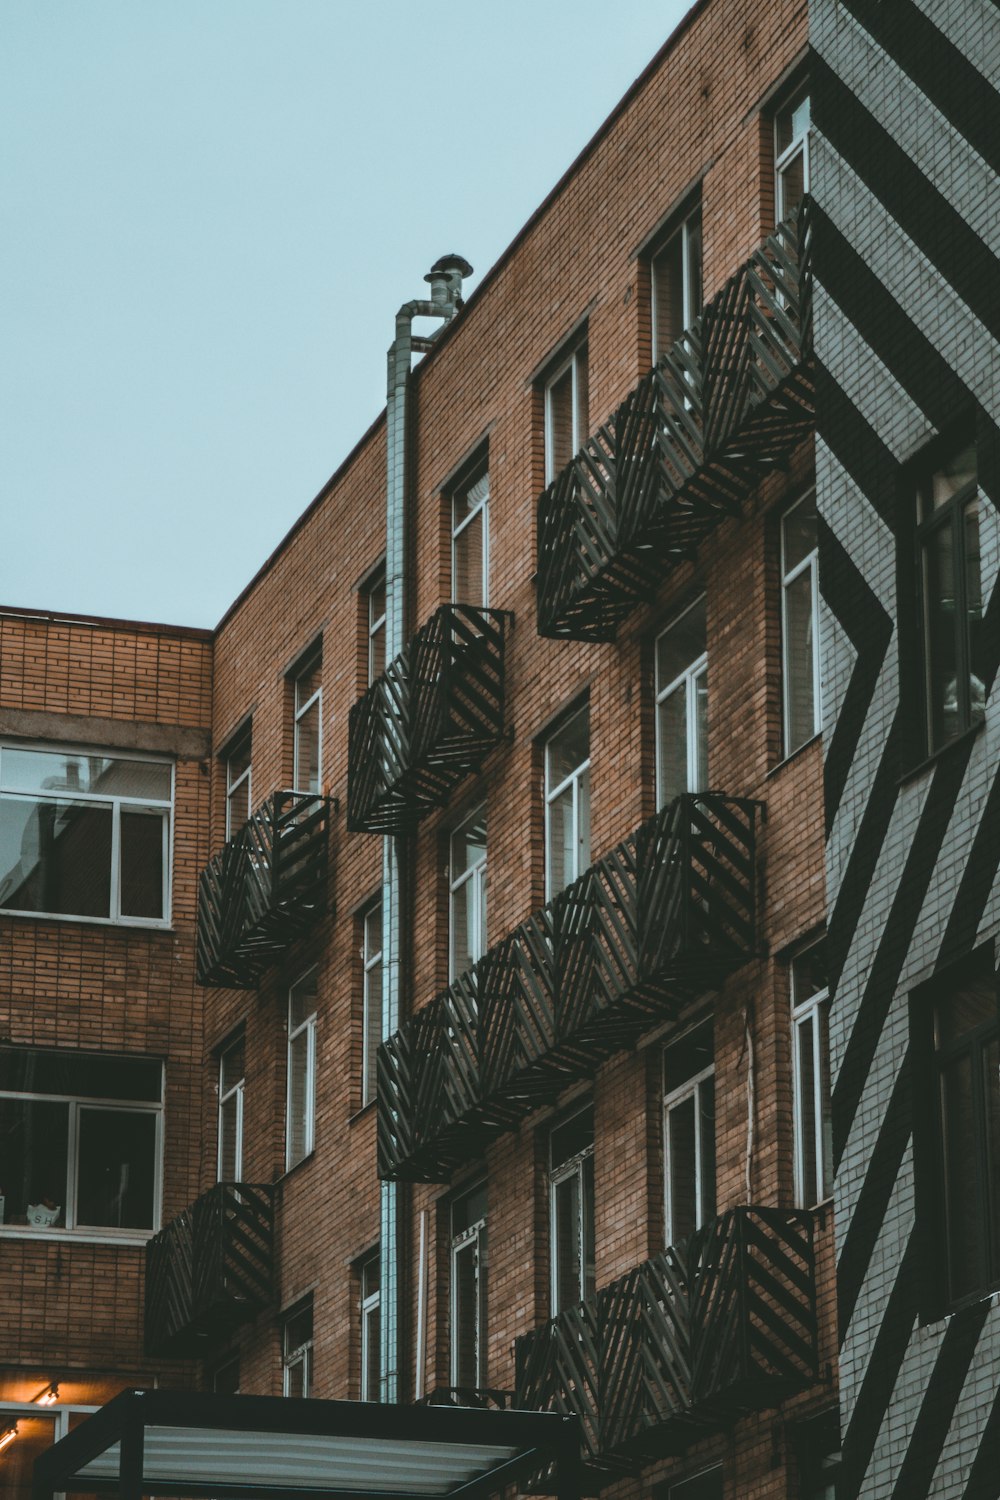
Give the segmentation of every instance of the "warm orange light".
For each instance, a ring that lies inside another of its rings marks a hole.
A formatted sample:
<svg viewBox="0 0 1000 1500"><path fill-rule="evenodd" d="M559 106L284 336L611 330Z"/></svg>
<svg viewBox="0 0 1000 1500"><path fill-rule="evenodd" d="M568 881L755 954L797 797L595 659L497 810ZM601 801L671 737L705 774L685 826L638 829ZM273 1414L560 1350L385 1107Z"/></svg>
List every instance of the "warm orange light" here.
<svg viewBox="0 0 1000 1500"><path fill-rule="evenodd" d="M18 1431L16 1423L15 1425L3 1431L0 1435L0 1453L4 1450L15 1440Z"/></svg>
<svg viewBox="0 0 1000 1500"><path fill-rule="evenodd" d="M58 1384L52 1383L34 1398L34 1403L43 1406L50 1406L56 1403L58 1399Z"/></svg>

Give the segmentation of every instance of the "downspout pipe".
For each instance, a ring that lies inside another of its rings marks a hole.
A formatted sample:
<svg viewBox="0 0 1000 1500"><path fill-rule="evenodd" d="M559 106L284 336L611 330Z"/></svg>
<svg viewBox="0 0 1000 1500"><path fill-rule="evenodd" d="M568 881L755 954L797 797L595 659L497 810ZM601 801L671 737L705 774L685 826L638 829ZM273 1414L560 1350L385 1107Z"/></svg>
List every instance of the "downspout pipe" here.
<svg viewBox="0 0 1000 1500"><path fill-rule="evenodd" d="M430 297L404 302L396 315L395 338L388 352L387 398L386 577L386 661L398 656L410 634L408 575L410 532L408 505L410 485L408 436L412 355L427 352L436 337L462 306L462 279L472 273L472 266L459 255L447 255L438 260L424 279L430 284ZM380 1401L393 1404L401 1399L402 1333L404 1314L401 1262L405 1229L397 1183L382 1181L380 1195ZM406 949L404 881L407 864L407 842L404 837L386 836L383 841L382 901L383 937L383 973L381 1036L384 1041L399 1028L401 1017L402 965ZM440 318L440 325L430 337L413 335L412 324L416 317Z"/></svg>

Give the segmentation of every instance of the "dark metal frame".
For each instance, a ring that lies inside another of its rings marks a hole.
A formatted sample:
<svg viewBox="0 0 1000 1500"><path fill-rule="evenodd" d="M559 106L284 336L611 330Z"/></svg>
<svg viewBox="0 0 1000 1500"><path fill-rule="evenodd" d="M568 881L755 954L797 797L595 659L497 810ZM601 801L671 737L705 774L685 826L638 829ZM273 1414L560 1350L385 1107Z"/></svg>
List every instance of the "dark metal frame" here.
<svg viewBox="0 0 1000 1500"><path fill-rule="evenodd" d="M486 755L498 744L504 729L504 646L514 617L508 612L450 603L439 608L350 711L347 819L348 830L398 834L408 832L430 810L446 803L455 785L480 766Z"/></svg>
<svg viewBox="0 0 1000 1500"><path fill-rule="evenodd" d="M330 799L317 794L280 790L262 803L238 832L209 862L200 875L197 941L197 972L200 985L255 989L261 976L316 919L326 905L328 862L328 826Z"/></svg>
<svg viewBox="0 0 1000 1500"><path fill-rule="evenodd" d="M815 421L811 353L810 215L807 203L779 227L725 285L668 354L661 359L545 491L539 500L537 625L542 636L610 641L635 604L655 596L668 568L692 557L708 533L725 518L738 514L747 493L813 429Z"/></svg>
<svg viewBox="0 0 1000 1500"><path fill-rule="evenodd" d="M657 1457L681 1451L705 1435L724 1428L746 1413L770 1407L816 1380L818 1355L813 1212L742 1206L711 1220L683 1243L671 1247L515 1342L515 1404L571 1412L580 1417L586 1469L599 1487Z"/></svg>
<svg viewBox="0 0 1000 1500"><path fill-rule="evenodd" d="M145 1306L145 1347L148 1355L192 1358L206 1353L208 1337L221 1338L248 1321L272 1301L274 1268L274 1188L270 1185L222 1182L211 1188L149 1240L146 1247Z"/></svg>
<svg viewBox="0 0 1000 1500"><path fill-rule="evenodd" d="M383 1178L444 1181L458 1164L482 1154L487 1144L611 1055L631 1045L651 1025L676 1015L685 1003L717 985L755 952L755 859L757 802L701 792L676 798L499 943L382 1045L378 1055L378 1167Z"/></svg>
<svg viewBox="0 0 1000 1500"><path fill-rule="evenodd" d="M494 1411L257 1396L239 1396L154 1390L126 1390L36 1459L32 1500L50 1500L58 1492L116 1493L124 1500L139 1500L143 1496L177 1495L199 1500L228 1496L267 1500L299 1495L315 1500L438 1500L426 1493L361 1489L332 1483L326 1488L286 1485L276 1488L245 1481L193 1483L182 1474L158 1481L144 1475L144 1440L147 1427L170 1427L235 1432L354 1438L376 1444L392 1441L508 1446L519 1450L514 1458L466 1484L441 1493L441 1500L484 1500L545 1464L555 1464L557 1500L579 1500L579 1427L575 1417L550 1413ZM81 1469L116 1444L121 1444L119 1478L106 1480L79 1477ZM252 1470L252 1445L248 1445L247 1468Z"/></svg>

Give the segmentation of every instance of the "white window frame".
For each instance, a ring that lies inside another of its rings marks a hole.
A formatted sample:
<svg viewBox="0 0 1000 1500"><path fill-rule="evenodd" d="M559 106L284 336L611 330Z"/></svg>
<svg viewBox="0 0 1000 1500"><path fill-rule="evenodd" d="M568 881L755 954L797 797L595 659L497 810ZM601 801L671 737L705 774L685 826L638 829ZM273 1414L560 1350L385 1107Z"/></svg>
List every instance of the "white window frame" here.
<svg viewBox="0 0 1000 1500"><path fill-rule="evenodd" d="M80 746L54 742L0 740L0 800L89 803L112 807L109 912L108 917L67 912L57 913L41 912L9 907L0 902L0 911L41 921L63 921L147 928L169 928L171 924L172 894L172 865L176 770L175 762L171 759L118 748ZM168 767L170 771L170 794L168 799L68 790L27 791L4 783L4 749L47 753L87 760L96 758L143 763ZM121 913L121 812L132 808L151 810L167 814L162 819L162 868L163 914L160 918L126 915Z"/></svg>
<svg viewBox="0 0 1000 1500"><path fill-rule="evenodd" d="M455 941L458 929L455 900L465 887L469 888L467 897L474 913L475 951L473 963L482 957L486 950L487 879L488 831L485 806L480 806L453 829L449 839L449 984L460 976L455 961ZM480 858L456 872L455 840L468 826L481 820L487 829L487 841Z"/></svg>
<svg viewBox="0 0 1000 1500"><path fill-rule="evenodd" d="M681 293L683 330L689 330L702 308L701 215L701 198L691 206L649 259L651 306L652 349L655 363L668 351L660 348L660 335L659 322L662 314L658 307L657 286L657 263L670 253L679 239L681 250L682 284ZM693 268L693 248L696 244L699 249L697 277ZM697 237L693 232L697 223Z"/></svg>
<svg viewBox="0 0 1000 1500"><path fill-rule="evenodd" d="M594 1158L594 1142L556 1164L552 1162L551 1144L553 1131L567 1124L578 1116L593 1112L593 1105L589 1102L578 1110L573 1110L554 1124L549 1136L549 1172L550 1306L554 1317L563 1309L559 1301L558 1271L559 1263L557 1189L565 1182L575 1176L578 1180L577 1199L580 1209L577 1223L579 1279L579 1300L585 1300L590 1290L587 1285L588 1251L588 1209L592 1220L595 1212L595 1204L588 1192L584 1163Z"/></svg>
<svg viewBox="0 0 1000 1500"><path fill-rule="evenodd" d="M361 955L362 965L362 1052L361 1103L362 1109L375 1100L377 1089L371 1043L373 1025L378 1017L377 1034L381 1040L381 1020L383 980L382 965L384 946L384 932L378 950L369 945L370 920L378 911L380 931L384 920L384 913L380 899L368 904L360 914L362 935ZM377 985L372 980L372 974L377 975Z"/></svg>
<svg viewBox="0 0 1000 1500"><path fill-rule="evenodd" d="M243 825L243 820L235 822L232 815L233 801L245 783L248 814L252 811L252 728L248 725L231 743L226 752L226 821L225 836L227 842L234 837ZM233 778L233 764L245 747L247 754L247 763L244 769Z"/></svg>
<svg viewBox="0 0 1000 1500"><path fill-rule="evenodd" d="M662 685L659 679L660 641L680 624L690 612L704 602L705 595L701 595L690 603L657 637L654 646L655 696L655 744L657 805L663 807L663 749L660 725L660 709L662 704L676 692L683 692L685 700L686 750L686 792L694 792L706 790L700 783L701 745L698 718L698 691L701 680L705 678L707 691L708 655L707 648L673 679Z"/></svg>
<svg viewBox="0 0 1000 1500"><path fill-rule="evenodd" d="M282 1318L282 1395L287 1397L291 1396L291 1371L301 1367L303 1396L308 1398L312 1392L314 1332L312 1298L308 1297L285 1313ZM308 1310L310 1317L310 1332L308 1338L293 1347L289 1347L289 1331L293 1322Z"/></svg>
<svg viewBox="0 0 1000 1500"><path fill-rule="evenodd" d="M489 514L490 482L488 469L484 469L471 482L458 486L453 492L451 498L451 555L452 601L456 603L475 603L477 607L487 608L489 604ZM480 515L482 519L481 576L481 602L460 599L457 592L456 550L461 537ZM456 520L457 505L460 498L471 499L481 486L480 492L468 513Z"/></svg>
<svg viewBox="0 0 1000 1500"><path fill-rule="evenodd" d="M715 1058L712 1062L674 1088L663 1090L664 1211L665 1243L669 1246L676 1242L672 1196L672 1149L670 1119L672 1111L692 1098L695 1134L694 1143L695 1229L700 1228L709 1217L705 1200L704 1161L701 1094L704 1083L715 1076ZM662 1065L665 1077L667 1056L671 1047L669 1043L663 1050ZM688 1030L692 1033L701 1023L697 1023Z"/></svg>
<svg viewBox="0 0 1000 1500"><path fill-rule="evenodd" d="M793 1094L795 1203L798 1207L811 1208L832 1196L833 1184L829 1179L828 1154L831 1125L829 1098L824 1096L824 1079L828 1078L829 1040L829 991L828 986L803 997L798 996L797 965L808 956L808 949L791 960L789 977L793 1036ZM807 1109L811 1113L815 1146L814 1174L819 1196L815 1202L806 1202L805 1121ZM808 1023L812 1028L812 1058L813 1084L810 1097L806 1093L802 1072L798 1032Z"/></svg>
<svg viewBox="0 0 1000 1500"><path fill-rule="evenodd" d="M293 693L293 790L303 794L319 793L322 788L323 735L322 716L322 683L306 698L300 698L303 680L315 669L322 669L322 646L318 642L306 655L295 668L292 675ZM317 784L314 788L300 785L301 724L314 705L317 710L316 742L317 746Z"/></svg>
<svg viewBox="0 0 1000 1500"><path fill-rule="evenodd" d="M803 165L803 194L810 191L810 162L809 139L811 120L810 95L807 86L797 90L774 114L775 198L776 222L780 224L788 213L784 199L785 174L796 158L801 154ZM780 150L778 143L779 121L786 116L791 120L802 103L807 105L806 125L804 131L794 134L786 147Z"/></svg>
<svg viewBox="0 0 1000 1500"><path fill-rule="evenodd" d="M285 1170L289 1170L312 1154L315 1144L316 1050L317 1013L315 992L317 969L313 967L304 973L289 987L287 1016ZM293 1043L304 1035L306 1040L305 1084L303 1094L303 1113L302 1126L303 1148L300 1154L292 1158L292 1117ZM313 987L314 1009L297 1025L293 1025L292 1012L293 996L300 987L310 983Z"/></svg>
<svg viewBox="0 0 1000 1500"><path fill-rule="evenodd" d="M71 1424L73 1416L87 1417L101 1409L97 1405L69 1404L41 1405L37 1400L32 1402L5 1401L0 1404L0 1433L12 1426L16 1432L18 1421L52 1421L52 1445L68 1435L72 1429ZM65 1494L57 1491L52 1500L65 1500Z"/></svg>
<svg viewBox="0 0 1000 1500"><path fill-rule="evenodd" d="M374 1291L368 1289L368 1275L372 1266L380 1273L380 1252L375 1250L358 1262L358 1278L360 1293L360 1400L368 1400L373 1354L379 1374L379 1393L381 1386L381 1338L372 1338L373 1314L380 1313L380 1274L379 1284Z"/></svg>
<svg viewBox="0 0 1000 1500"><path fill-rule="evenodd" d="M245 1035L241 1033L223 1044L218 1053L217 1108L217 1142L216 1173L218 1181L224 1181L222 1174L223 1170L224 1108L231 1100L235 1101L234 1181L241 1181L243 1168L244 1121L246 1070L245 1065ZM225 1060L238 1047L244 1050L244 1066L240 1077L226 1089L223 1083Z"/></svg>
<svg viewBox="0 0 1000 1500"><path fill-rule="evenodd" d="M456 1233L453 1227L450 1245L450 1352L449 1359L450 1383L453 1387L466 1389L460 1380L459 1357L460 1344L458 1296L459 1276L459 1257L471 1251L474 1257L476 1288L474 1341L476 1366L472 1388L481 1389L487 1385L487 1352L486 1345L487 1315L486 1303L487 1229L487 1214L485 1210L480 1217L463 1230ZM452 1219L457 1202L481 1188L481 1183L460 1193L452 1207Z"/></svg>
<svg viewBox="0 0 1000 1500"><path fill-rule="evenodd" d="M367 680L369 688L382 673L376 670L376 656L378 639L381 635L383 661L385 656L387 613L386 608L387 603L386 592L387 583L385 562L383 561L373 572L364 586L367 614ZM382 596L382 609L380 614L375 614L375 598L380 589Z"/></svg>
<svg viewBox="0 0 1000 1500"><path fill-rule="evenodd" d="M782 694L783 755L787 758L821 732L822 722L818 557L818 544L790 570L786 566L786 523L798 508L810 500L815 501L815 490L810 487L782 513L780 523ZM810 578L811 660L813 721L812 734L795 745L791 744L791 677L788 658L789 629L788 612L788 597L791 586L807 571Z"/></svg>
<svg viewBox="0 0 1000 1500"><path fill-rule="evenodd" d="M546 377L544 385L544 431L545 483L549 486L558 474L554 463L552 397L553 390L567 370L571 370L571 454L578 453L587 434L580 429L586 424L588 414L580 410L581 367L585 367L588 359L588 342L583 338L559 362ZM585 380L583 388L588 389Z"/></svg>
<svg viewBox="0 0 1000 1500"><path fill-rule="evenodd" d="M589 839L590 807L589 773L591 761L589 750L587 756L556 784L552 784L550 773L551 750L554 742L578 716L586 714L588 718L588 748L590 743L589 722L589 703L584 703L566 717L546 738L544 747L545 851L545 898L548 903L558 892L553 885L552 856L552 832L551 811L557 800L567 789L571 790L574 862L577 867L560 889L564 889L576 879L589 867L590 859ZM586 858L582 860L580 855L584 799L586 799L586 821L588 832Z"/></svg>
<svg viewBox="0 0 1000 1500"><path fill-rule="evenodd" d="M30 1103L56 1103L68 1105L66 1168L65 1202L61 1205L63 1224L50 1227L0 1223L0 1236L15 1238L83 1239L89 1242L145 1241L159 1229L162 1218L163 1147L163 1069L160 1065L160 1102L120 1098L0 1089L0 1099ZM100 1225L77 1225L77 1214L80 1132L80 1116L85 1110L122 1112L154 1116L152 1226L139 1229ZM88 1053L76 1053L78 1057L87 1061ZM124 1057L125 1061L149 1060Z"/></svg>

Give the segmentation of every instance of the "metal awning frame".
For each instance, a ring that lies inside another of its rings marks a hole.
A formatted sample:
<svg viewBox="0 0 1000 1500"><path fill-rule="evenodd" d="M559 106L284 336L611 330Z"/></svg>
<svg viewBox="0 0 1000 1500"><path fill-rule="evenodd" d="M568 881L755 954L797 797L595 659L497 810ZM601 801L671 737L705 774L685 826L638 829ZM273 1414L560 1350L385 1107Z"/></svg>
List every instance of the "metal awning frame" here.
<svg viewBox="0 0 1000 1500"><path fill-rule="evenodd" d="M57 1492L115 1493L123 1500L140 1500L144 1496L183 1496L195 1500L287 1500L298 1495L313 1500L483 1500L552 1466L551 1493L559 1500L579 1500L582 1476L579 1418L555 1413L485 1410L155 1390L125 1390L37 1458L34 1468L33 1500L51 1500ZM338 1484L334 1471L329 1485L255 1484L250 1478L205 1483L186 1477L181 1459L176 1472L154 1478L144 1474L145 1437L148 1428L247 1433L246 1468L253 1474L252 1433L291 1439L302 1436L353 1440L377 1462L378 1445L388 1442L412 1444L416 1458L424 1445L471 1445L515 1452L498 1454L497 1462L483 1472L438 1492ZM108 1478L82 1472L119 1444L119 1474Z"/></svg>

